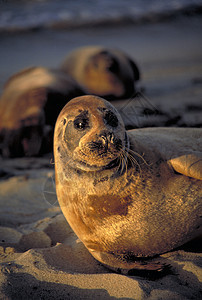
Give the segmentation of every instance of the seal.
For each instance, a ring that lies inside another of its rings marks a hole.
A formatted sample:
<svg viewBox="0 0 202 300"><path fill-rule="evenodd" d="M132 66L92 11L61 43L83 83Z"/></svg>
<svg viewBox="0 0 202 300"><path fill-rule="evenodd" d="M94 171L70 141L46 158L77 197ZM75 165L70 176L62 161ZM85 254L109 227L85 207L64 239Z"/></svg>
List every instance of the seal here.
<svg viewBox="0 0 202 300"><path fill-rule="evenodd" d="M135 84L140 78L140 71L134 60L129 57L123 52L117 49L112 49L99 46L86 46L74 50L67 56L61 65L61 69L66 72L82 86L86 93L101 96L108 100L129 98L135 95Z"/></svg>
<svg viewBox="0 0 202 300"><path fill-rule="evenodd" d="M125 131L124 124L119 114L112 104L101 98L89 95L75 98L68 103L62 110L57 120L54 135L54 147L56 191L60 206L66 219L76 234L94 257L109 268L125 270L151 268L141 261L169 251L193 239L201 234L202 206L201 208L202 188L202 129L194 128L148 128Z"/></svg>
<svg viewBox="0 0 202 300"><path fill-rule="evenodd" d="M47 148L47 151L51 151L52 145L53 128L58 115L61 110L68 100L80 95L83 95L84 93L77 83L66 74L61 71L49 69L42 67L32 67L20 71L9 78L4 87L0 100L0 149L3 155L7 157L26 156L38 155L42 148ZM47 147L42 147L45 143Z"/></svg>

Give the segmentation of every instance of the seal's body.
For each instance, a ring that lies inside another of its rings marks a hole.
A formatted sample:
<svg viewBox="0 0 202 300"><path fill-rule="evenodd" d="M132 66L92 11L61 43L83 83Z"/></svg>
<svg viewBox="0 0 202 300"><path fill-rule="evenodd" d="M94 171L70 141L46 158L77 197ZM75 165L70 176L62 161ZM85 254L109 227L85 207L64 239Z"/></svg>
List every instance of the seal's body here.
<svg viewBox="0 0 202 300"><path fill-rule="evenodd" d="M61 69L77 81L79 85L83 87L87 94L92 94L101 96L108 100L128 98L134 96L135 90L135 85L140 78L140 72L135 62L123 52L117 49L112 49L99 46L88 46L84 47L81 47L72 51L65 59L61 66Z"/></svg>
<svg viewBox="0 0 202 300"><path fill-rule="evenodd" d="M54 148L56 175L56 189L59 202L64 215L72 228L90 252L95 258L109 267L127 269L140 267L137 259L143 257L151 257L168 251L183 244L201 234L201 218L202 210L201 206L202 190L202 129L164 128L153 128L137 129L126 132L120 116L113 106L101 98L88 96L72 99L64 108L59 115L56 125L54 139Z"/></svg>

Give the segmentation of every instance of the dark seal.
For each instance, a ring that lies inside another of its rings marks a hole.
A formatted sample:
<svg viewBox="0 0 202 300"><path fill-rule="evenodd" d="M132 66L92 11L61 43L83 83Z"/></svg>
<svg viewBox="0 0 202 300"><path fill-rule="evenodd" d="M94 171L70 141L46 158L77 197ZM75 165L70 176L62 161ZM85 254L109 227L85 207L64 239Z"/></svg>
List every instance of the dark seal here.
<svg viewBox="0 0 202 300"><path fill-rule="evenodd" d="M7 157L26 156L31 156L40 154L44 152L50 152L52 149L52 142L53 130L58 114L66 103L71 99L84 93L77 83L66 74L61 71L48 69L41 67L34 67L25 69L13 75L5 84L0 100L0 153Z"/></svg>

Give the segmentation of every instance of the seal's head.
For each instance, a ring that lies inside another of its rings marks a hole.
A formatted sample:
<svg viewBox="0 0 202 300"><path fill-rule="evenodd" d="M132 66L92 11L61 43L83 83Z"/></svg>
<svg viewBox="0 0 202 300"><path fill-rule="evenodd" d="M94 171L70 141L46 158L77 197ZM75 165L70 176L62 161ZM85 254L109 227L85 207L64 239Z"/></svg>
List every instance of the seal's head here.
<svg viewBox="0 0 202 300"><path fill-rule="evenodd" d="M124 124L117 110L107 101L99 97L89 95L72 99L62 110L57 120L55 130L55 155L59 155L62 160L64 156L67 164L74 168L86 171L93 171L111 168L116 165L128 142Z"/></svg>

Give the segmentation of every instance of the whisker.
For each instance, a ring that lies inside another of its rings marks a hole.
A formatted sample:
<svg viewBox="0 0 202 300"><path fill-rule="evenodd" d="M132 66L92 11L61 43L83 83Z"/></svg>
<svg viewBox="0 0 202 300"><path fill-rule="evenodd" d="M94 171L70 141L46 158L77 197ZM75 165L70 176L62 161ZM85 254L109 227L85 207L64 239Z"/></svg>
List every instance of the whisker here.
<svg viewBox="0 0 202 300"><path fill-rule="evenodd" d="M120 162L118 168L118 169L120 172L120 174L122 174L124 166L123 165L123 154L121 151L119 158L120 158Z"/></svg>
<svg viewBox="0 0 202 300"><path fill-rule="evenodd" d="M127 158L125 156L125 151L122 149L120 149L120 154L118 158L119 158L119 163L117 167L117 172L121 172L119 173L122 174L124 170L125 167L127 167ZM127 168L126 169L127 171Z"/></svg>
<svg viewBox="0 0 202 300"><path fill-rule="evenodd" d="M127 122L130 122L133 127L142 127L142 122L144 123L143 119L144 117L148 117L151 115L158 115L160 112L155 106L152 102L152 101L148 99L148 97L144 95L141 91L137 91L130 99L126 102L124 104L119 110L122 116L127 119Z"/></svg>
<svg viewBox="0 0 202 300"><path fill-rule="evenodd" d="M137 156L142 159L142 160L148 167L148 164L146 160L144 159L143 155L139 154L139 153L134 151L130 149L128 149L128 153L129 151L130 153L135 155L136 156Z"/></svg>
<svg viewBox="0 0 202 300"><path fill-rule="evenodd" d="M128 157L133 166L134 168L134 166L138 166L138 167L141 173L141 167L137 160L133 157L135 156L133 156L129 153L128 152Z"/></svg>
<svg viewBox="0 0 202 300"><path fill-rule="evenodd" d="M140 97L138 98L142 97L144 99L148 106L150 106L152 110L157 111L159 110L154 106L156 105L153 105L151 101L140 91L137 93L137 97Z"/></svg>
<svg viewBox="0 0 202 300"><path fill-rule="evenodd" d="M128 159L126 154L124 157L125 161L126 172L127 174L128 168Z"/></svg>
<svg viewBox="0 0 202 300"><path fill-rule="evenodd" d="M121 174L126 166L127 168L127 160L125 154L124 156L124 152L122 152L122 165Z"/></svg>
<svg viewBox="0 0 202 300"><path fill-rule="evenodd" d="M121 165L121 153L120 156L118 158L119 162L117 167L117 171L118 171Z"/></svg>
<svg viewBox="0 0 202 300"><path fill-rule="evenodd" d="M67 159L69 160L65 163L64 167L66 167L69 163L71 159Z"/></svg>
<svg viewBox="0 0 202 300"><path fill-rule="evenodd" d="M50 164L53 165L55 165L54 159L52 157L50 160Z"/></svg>

